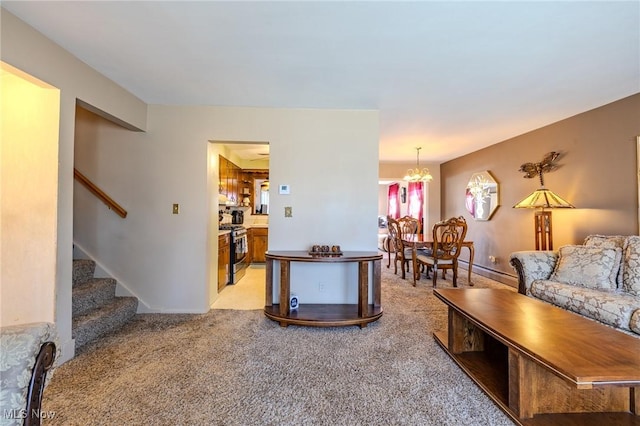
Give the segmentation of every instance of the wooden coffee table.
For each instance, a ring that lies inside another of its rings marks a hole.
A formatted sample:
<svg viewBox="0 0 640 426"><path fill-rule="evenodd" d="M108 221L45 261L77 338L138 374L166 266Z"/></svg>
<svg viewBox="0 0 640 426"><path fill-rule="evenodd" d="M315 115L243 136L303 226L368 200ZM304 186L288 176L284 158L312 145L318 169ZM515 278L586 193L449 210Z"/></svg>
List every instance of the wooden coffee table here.
<svg viewBox="0 0 640 426"><path fill-rule="evenodd" d="M460 367L494 400L500 408L519 425L640 425L640 338L636 338L575 314L509 290L481 289L434 289L434 295L448 305L448 329L434 334L434 338Z"/></svg>

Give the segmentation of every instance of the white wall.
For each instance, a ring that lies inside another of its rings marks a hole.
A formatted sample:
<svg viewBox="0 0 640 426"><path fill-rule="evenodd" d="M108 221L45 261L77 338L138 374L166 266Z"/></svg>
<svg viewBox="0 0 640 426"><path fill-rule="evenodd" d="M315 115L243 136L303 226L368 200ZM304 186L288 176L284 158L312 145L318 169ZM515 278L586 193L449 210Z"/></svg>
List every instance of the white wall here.
<svg viewBox="0 0 640 426"><path fill-rule="evenodd" d="M71 336L71 290L73 202L73 157L74 123L76 100L80 99L112 118L128 124L133 128L146 129L146 104L85 64L4 9L0 14L0 50L3 61L59 89L60 93L60 113L58 165L57 250L56 257L55 308L56 324L62 347L61 361L73 358L74 346Z"/></svg>
<svg viewBox="0 0 640 426"><path fill-rule="evenodd" d="M2 241L0 248L1 269L0 280L0 326L34 322L54 322L56 263L57 184L58 170L58 135L60 94L57 89L27 76L4 64L0 72L2 105L0 154L1 162L0 218Z"/></svg>

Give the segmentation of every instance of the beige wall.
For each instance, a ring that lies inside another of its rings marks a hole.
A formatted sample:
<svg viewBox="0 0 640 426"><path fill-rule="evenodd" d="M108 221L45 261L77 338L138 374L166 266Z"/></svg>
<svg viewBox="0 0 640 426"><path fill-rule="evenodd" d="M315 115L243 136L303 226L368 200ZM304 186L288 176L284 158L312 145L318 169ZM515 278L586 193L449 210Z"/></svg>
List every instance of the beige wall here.
<svg viewBox="0 0 640 426"><path fill-rule="evenodd" d="M0 281L0 325L23 324L33 322L55 322L56 243L59 111L60 91L3 64L0 72L2 105L1 110L1 183L0 200L2 241L0 251L1 276Z"/></svg>
<svg viewBox="0 0 640 426"><path fill-rule="evenodd" d="M553 210L552 214L554 249L563 245L581 243L588 234L638 234L638 194L636 172L636 136L640 135L640 94L632 96L505 141L484 149L442 164L442 217L463 215L469 223L468 237L475 242L476 253L475 264L515 277L514 271L508 263L510 252L534 249L533 211L526 209L512 209L513 205L539 187L539 179L525 179L518 169L524 162L539 162L550 150L564 153L557 162L560 166L557 170L545 175L545 186L562 196L575 205L576 209ZM489 222L474 221L465 209L464 198L466 185L472 173L488 169L500 185L500 206ZM498 260L495 265L489 262L489 256L495 256Z"/></svg>
<svg viewBox="0 0 640 426"><path fill-rule="evenodd" d="M65 361L73 357L74 345L71 334L71 280L73 236L73 150L75 109L78 99L92 106L106 116L123 123L127 123L131 128L146 129L146 104L85 64L4 9L0 12L0 51L2 61L27 73L55 87L60 90L60 108L58 162L57 236L55 298L55 320L62 348L61 361Z"/></svg>
<svg viewBox="0 0 640 426"><path fill-rule="evenodd" d="M159 106L150 106L147 133L130 132L87 112L78 112L76 163L80 169L95 170L91 177L130 212L126 220L121 220L81 189L76 190L75 238L84 249L98 260L132 293L141 299L141 312L206 312L217 295L217 241L218 157L221 147L209 140L242 141L268 141L270 149L270 183L269 250L305 250L314 243L339 244L346 250L376 250L377 220L378 113L373 111L297 110L293 109ZM357 294L357 288L327 288L322 296L300 285L299 295L308 301L315 297L332 298L342 302ZM294 271L292 285L325 276L325 270L304 267ZM291 195L279 195L277 189L280 184L289 184ZM292 206L293 218L284 218L284 206ZM171 214L172 203L180 203L180 215ZM327 283L336 281L329 276Z"/></svg>

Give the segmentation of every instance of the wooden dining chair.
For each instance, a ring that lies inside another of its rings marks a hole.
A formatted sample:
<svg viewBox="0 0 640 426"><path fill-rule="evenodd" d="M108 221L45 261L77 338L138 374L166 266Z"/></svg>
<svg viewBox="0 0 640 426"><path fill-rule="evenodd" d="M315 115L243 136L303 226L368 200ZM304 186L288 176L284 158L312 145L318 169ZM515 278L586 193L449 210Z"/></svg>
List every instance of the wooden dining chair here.
<svg viewBox="0 0 640 426"><path fill-rule="evenodd" d="M453 286L457 287L458 258L460 254L463 241L466 235L467 225L464 217L460 216L436 223L432 230L433 246L430 254L425 254L418 252L416 255L416 268L423 266L428 271L430 267L433 271L433 287L436 287L438 270L442 270L444 275L444 270L451 269L453 272ZM413 275L419 278L419 273Z"/></svg>
<svg viewBox="0 0 640 426"><path fill-rule="evenodd" d="M391 258L391 248L393 245L394 259L394 274L397 274L398 261L401 266L401 275L404 280L406 278L406 274L409 270L409 266L413 261L413 249L405 243L407 236L415 235L419 233L420 225L417 219L406 216L397 220L390 217L388 219L389 245L390 249L389 254Z"/></svg>

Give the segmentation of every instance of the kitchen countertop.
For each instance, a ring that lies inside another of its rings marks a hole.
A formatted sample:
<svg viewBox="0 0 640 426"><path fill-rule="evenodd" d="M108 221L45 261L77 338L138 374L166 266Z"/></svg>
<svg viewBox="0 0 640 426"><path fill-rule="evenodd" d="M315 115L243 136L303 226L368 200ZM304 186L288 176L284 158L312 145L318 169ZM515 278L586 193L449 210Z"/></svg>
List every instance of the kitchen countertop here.
<svg viewBox="0 0 640 426"><path fill-rule="evenodd" d="M244 227L248 229L253 228L269 229L268 228L268 224L264 223L259 223L257 224L243 224ZM219 231L218 235L221 236L227 234L229 234L231 231L227 229L219 229Z"/></svg>
<svg viewBox="0 0 640 426"><path fill-rule="evenodd" d="M258 223L256 224L250 224L252 225L246 224L245 227L248 228L268 228L268 224L266 223Z"/></svg>

